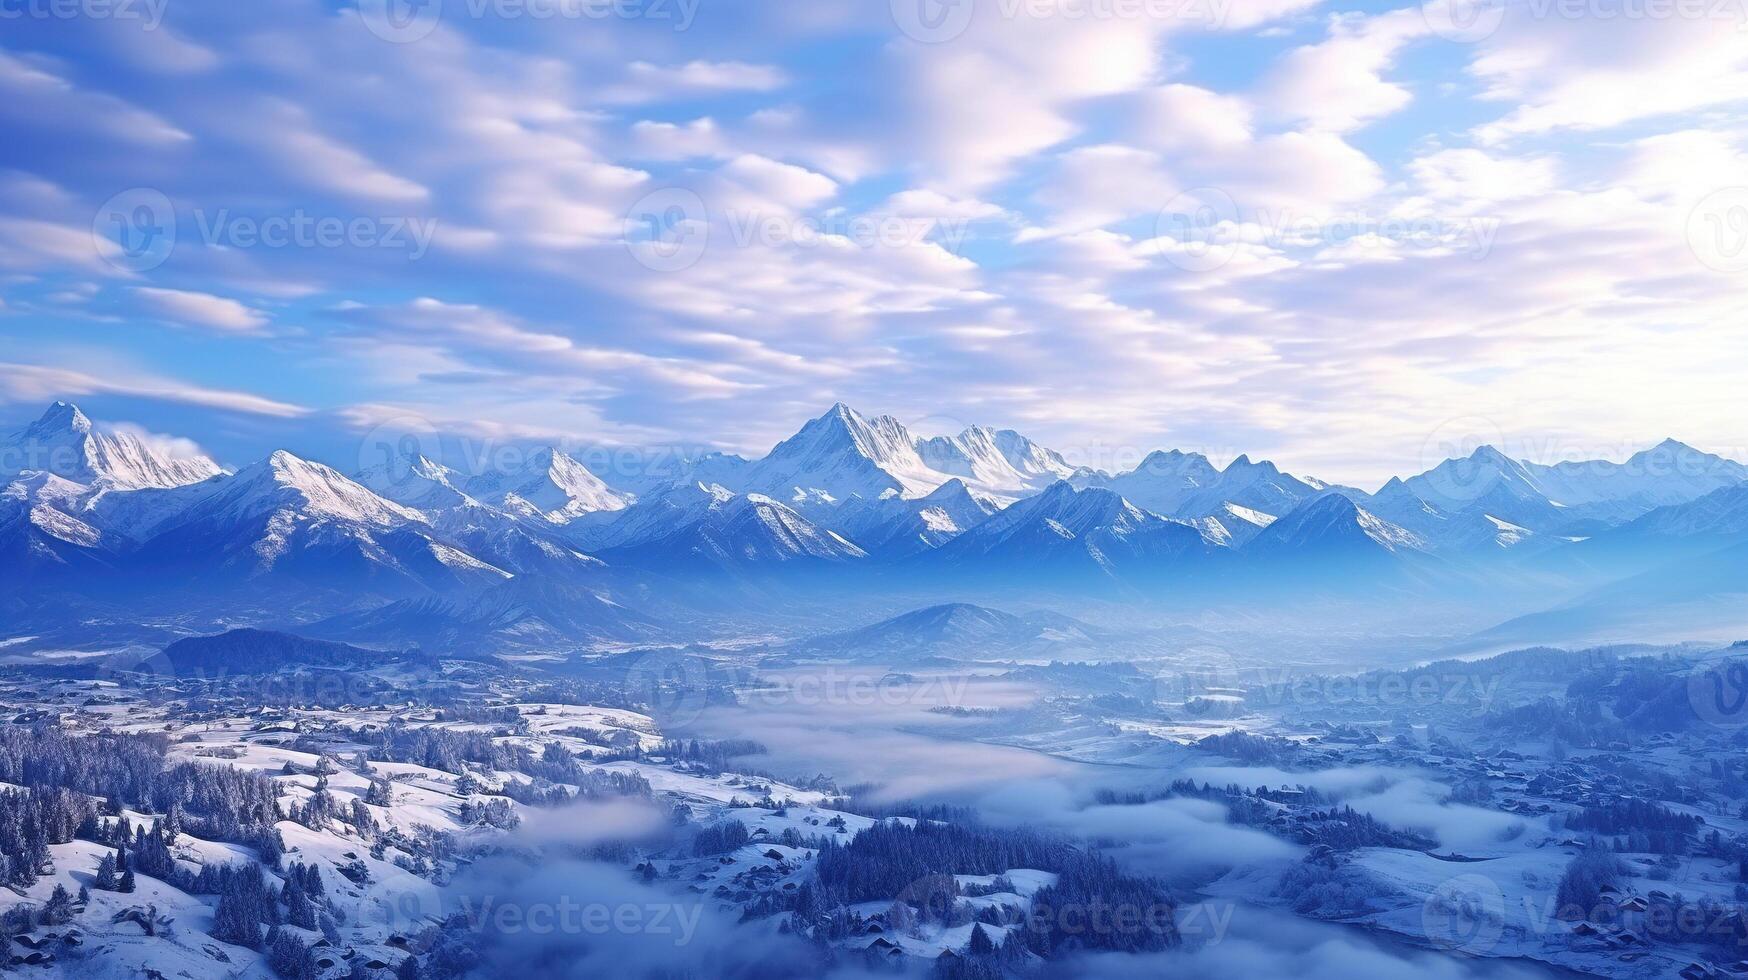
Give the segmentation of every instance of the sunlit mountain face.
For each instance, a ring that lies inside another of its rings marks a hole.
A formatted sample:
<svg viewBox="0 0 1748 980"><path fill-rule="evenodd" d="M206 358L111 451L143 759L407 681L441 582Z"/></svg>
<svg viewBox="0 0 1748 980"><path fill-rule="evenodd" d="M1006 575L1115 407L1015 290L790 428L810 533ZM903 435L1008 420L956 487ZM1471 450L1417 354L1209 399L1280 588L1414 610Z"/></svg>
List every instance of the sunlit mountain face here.
<svg viewBox="0 0 1748 980"><path fill-rule="evenodd" d="M1748 977L1748 469L1739 391L1748 355L1748 8L1728 3L1258 0L277 0L0 0L0 971L59 980L521 980L525 978L1038 980L1155 977L1733 979Z"/></svg>

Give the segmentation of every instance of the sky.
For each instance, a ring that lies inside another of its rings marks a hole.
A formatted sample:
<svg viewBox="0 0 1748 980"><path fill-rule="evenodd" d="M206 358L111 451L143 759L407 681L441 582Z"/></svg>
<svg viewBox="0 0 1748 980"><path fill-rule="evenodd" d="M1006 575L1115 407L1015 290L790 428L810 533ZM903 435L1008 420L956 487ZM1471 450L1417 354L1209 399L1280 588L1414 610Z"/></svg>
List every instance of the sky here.
<svg viewBox="0 0 1748 980"><path fill-rule="evenodd" d="M1291 471L1368 487L1486 442L1535 461L1624 456L1667 437L1748 459L1739 391L1748 356L1748 0L881 0L251 0L2 0L0 31L0 423L24 422L61 397L100 421L190 440L232 466L282 447L342 466L383 430L449 433L481 443L710 447L758 454L839 399L935 434L973 423L1015 428L1087 465L1120 470L1156 447L1272 458Z"/></svg>

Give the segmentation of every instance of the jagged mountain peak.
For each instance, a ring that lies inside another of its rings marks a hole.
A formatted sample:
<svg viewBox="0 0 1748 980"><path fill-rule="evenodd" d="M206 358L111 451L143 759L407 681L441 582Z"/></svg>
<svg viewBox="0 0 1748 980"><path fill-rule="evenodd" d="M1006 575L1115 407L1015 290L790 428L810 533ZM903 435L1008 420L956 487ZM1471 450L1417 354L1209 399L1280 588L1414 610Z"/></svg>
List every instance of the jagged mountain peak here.
<svg viewBox="0 0 1748 980"><path fill-rule="evenodd" d="M612 489L578 460L555 447L543 446L531 450L519 461L479 475L466 482L463 488L469 495L519 516L541 519L553 524L565 525L589 513L624 510L633 499Z"/></svg>
<svg viewBox="0 0 1748 980"><path fill-rule="evenodd" d="M1276 520L1257 534L1246 550L1258 554L1281 555L1290 553L1340 555L1357 551L1378 550L1389 552L1425 550L1426 544L1418 535L1378 517L1342 493L1328 492L1312 498Z"/></svg>
<svg viewBox="0 0 1748 980"><path fill-rule="evenodd" d="M90 433L94 427L91 421L75 404L63 401L56 401L29 427L28 432L70 431L81 433Z"/></svg>
<svg viewBox="0 0 1748 980"><path fill-rule="evenodd" d="M768 455L750 465L743 489L784 500L819 491L841 501L855 494L872 500L889 490L896 490L905 496L921 496L939 486L947 477L925 465L904 425L889 415L870 418L839 402L824 414L808 421L796 434L776 445Z"/></svg>
<svg viewBox="0 0 1748 980"><path fill-rule="evenodd" d="M57 400L36 420L0 444L0 477L31 471L47 471L79 484L114 489L170 488L199 482L223 472L217 464L206 456L177 454L125 429L101 429L73 403Z"/></svg>
<svg viewBox="0 0 1748 980"><path fill-rule="evenodd" d="M286 450L277 450L264 460L243 468L226 480L209 499L194 508L199 511L217 510L236 518L278 510L290 510L300 516L326 518L379 526L426 523L426 518L420 512L387 500L328 466L301 458Z"/></svg>

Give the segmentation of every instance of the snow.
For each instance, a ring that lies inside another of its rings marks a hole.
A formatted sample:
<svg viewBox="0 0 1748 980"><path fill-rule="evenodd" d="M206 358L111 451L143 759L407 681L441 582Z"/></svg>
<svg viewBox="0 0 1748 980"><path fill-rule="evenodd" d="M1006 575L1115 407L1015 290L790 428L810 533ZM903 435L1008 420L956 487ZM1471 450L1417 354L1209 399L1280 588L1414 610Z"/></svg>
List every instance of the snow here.
<svg viewBox="0 0 1748 980"><path fill-rule="evenodd" d="M556 525L565 525L589 513L621 511L630 506L631 498L614 491L574 458L548 446L534 451L519 465L506 466L480 475L465 484L469 493L512 514L542 519Z"/></svg>
<svg viewBox="0 0 1748 980"><path fill-rule="evenodd" d="M199 455L177 455L131 432L99 430L75 405L57 401L34 423L0 443L0 477L35 470L51 472L81 485L100 484L117 489L168 488L197 483L223 472L214 461Z"/></svg>

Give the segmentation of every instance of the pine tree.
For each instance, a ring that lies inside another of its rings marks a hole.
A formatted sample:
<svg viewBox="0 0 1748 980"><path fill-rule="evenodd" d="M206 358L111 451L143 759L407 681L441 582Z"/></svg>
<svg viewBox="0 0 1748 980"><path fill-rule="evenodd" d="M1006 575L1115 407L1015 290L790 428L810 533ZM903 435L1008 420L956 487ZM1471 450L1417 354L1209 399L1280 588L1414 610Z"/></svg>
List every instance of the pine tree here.
<svg viewBox="0 0 1748 980"><path fill-rule="evenodd" d="M69 921L72 917L72 900L71 896L63 884L57 883L50 897L43 908L42 917L44 925L56 925Z"/></svg>
<svg viewBox="0 0 1748 980"><path fill-rule="evenodd" d="M114 854L106 853L101 860L97 870L93 884L98 890L107 891L114 891L118 888L116 869L116 860Z"/></svg>
<svg viewBox="0 0 1748 980"><path fill-rule="evenodd" d="M120 893L132 894L136 889L136 883L135 874L131 868L122 874L117 890Z"/></svg>
<svg viewBox="0 0 1748 980"><path fill-rule="evenodd" d="M968 953L973 956L980 957L985 957L995 953L995 945L984 930L982 925L978 924L973 928L968 946Z"/></svg>
<svg viewBox="0 0 1748 980"><path fill-rule="evenodd" d="M308 955L307 946L294 934L283 931L275 931L267 942L268 962L271 969L286 980L296 980L303 972Z"/></svg>

